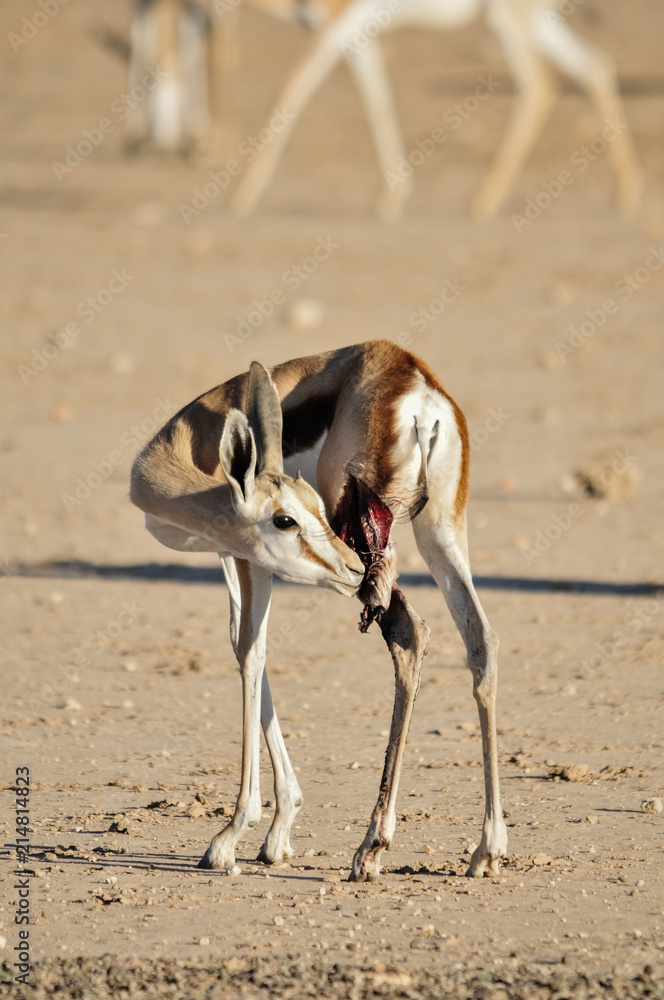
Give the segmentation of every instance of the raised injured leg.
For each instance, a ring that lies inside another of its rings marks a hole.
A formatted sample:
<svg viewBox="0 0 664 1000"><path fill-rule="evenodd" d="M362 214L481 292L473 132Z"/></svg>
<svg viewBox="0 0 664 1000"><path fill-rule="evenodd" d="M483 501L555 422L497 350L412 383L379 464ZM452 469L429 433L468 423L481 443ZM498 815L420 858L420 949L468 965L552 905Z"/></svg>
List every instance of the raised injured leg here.
<svg viewBox="0 0 664 1000"><path fill-rule="evenodd" d="M485 813L480 844L473 853L467 874L475 877L499 875L499 858L506 856L507 834L500 802L495 707L497 680L497 662L498 640L490 627L475 591L469 567L463 554L466 550L465 527L458 532L458 539L452 528L433 524L422 516L412 523L418 547L443 594L466 647L468 664L473 676L473 693L478 706L483 752L485 792Z"/></svg>
<svg viewBox="0 0 664 1000"><path fill-rule="evenodd" d="M290 833L295 818L302 804L302 794L290 761L272 699L267 674L264 669L261 692L261 722L272 764L274 775L274 787L276 807L273 820L257 860L270 864L292 857L294 853L290 844ZM231 610L231 641L236 652L239 632L241 601L240 583L234 558L220 556L229 590Z"/></svg>
<svg viewBox="0 0 664 1000"><path fill-rule="evenodd" d="M389 607L378 622L393 659L395 670L395 699L391 727L384 768L378 797L367 833L353 860L349 881L374 880L380 874L380 854L392 841L396 819L395 807L402 762L415 699L419 689L422 661L431 631L414 611L400 590L395 586Z"/></svg>
<svg viewBox="0 0 664 1000"><path fill-rule="evenodd" d="M244 560L235 560L240 601L239 624L236 631L236 653L242 677L243 697L243 740L241 784L233 818L226 828L214 837L207 851L199 863L199 867L231 870L235 863L235 846L248 828L255 826L261 818L259 759L260 739L260 711L262 684L266 654L266 635L271 593L271 573ZM232 609L234 602L233 588L229 585Z"/></svg>

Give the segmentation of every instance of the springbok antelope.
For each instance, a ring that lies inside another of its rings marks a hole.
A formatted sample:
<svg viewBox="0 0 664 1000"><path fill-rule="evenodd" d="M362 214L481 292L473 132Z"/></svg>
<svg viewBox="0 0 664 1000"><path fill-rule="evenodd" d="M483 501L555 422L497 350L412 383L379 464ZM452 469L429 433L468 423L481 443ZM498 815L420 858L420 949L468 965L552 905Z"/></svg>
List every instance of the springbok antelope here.
<svg viewBox="0 0 664 1000"><path fill-rule="evenodd" d="M303 23L318 33L309 51L297 65L274 104L292 115L288 124L271 138L247 168L231 203L237 215L254 210L271 181L289 137L308 102L339 61L346 59L354 78L370 127L384 183L377 204L378 214L387 220L398 216L411 190L411 179L404 170L404 148L378 35L402 27L446 29L464 26L482 14L501 44L517 93L506 135L494 162L474 200L473 209L477 216L491 216L503 205L554 104L557 91L553 67L585 89L596 105L604 128L614 126L608 150L614 168L618 206L625 215L633 214L640 200L641 176L625 117L613 61L608 54L573 31L557 11L557 0L248 0L256 6L282 19ZM221 92L231 90L237 62L232 12L240 0L137 0L132 39L132 78L138 79L147 64L168 67L165 83L151 99L150 107L138 109L130 130L139 134L147 129L146 113L151 116L149 127L158 143L165 146L164 136L171 136L171 144L180 145L191 132L200 140L211 119L194 50L202 57L207 44L212 98L219 105ZM199 27L197 47L193 43L195 22ZM175 62L178 36L181 68ZM224 131L217 115L217 133ZM214 77L223 72L223 84ZM203 24L207 41L201 41Z"/></svg>
<svg viewBox="0 0 664 1000"><path fill-rule="evenodd" d="M608 54L575 33L557 12L557 0L311 0L304 8L323 12L325 20L312 47L292 73L275 103L292 116L288 124L267 143L250 165L233 197L233 209L239 216L253 210L265 192L296 123L314 93L341 59L347 59L368 119L384 183L377 204L378 216L388 220L398 216L411 190L411 177L403 170L404 152L390 85L377 35L402 27L449 28L465 26L482 13L500 43L517 91L508 130L495 160L473 202L473 212L480 217L492 216L503 205L555 102L557 89L551 65L587 90L606 126L616 128L608 147L615 173L618 205L623 214L632 215L639 203L642 179L626 123L614 65ZM293 0L293 16L301 16L302 0ZM282 10L285 0L273 0Z"/></svg>
<svg viewBox="0 0 664 1000"><path fill-rule="evenodd" d="M235 73L235 55L237 47L233 38L234 20L229 18L222 24L214 13L212 0L134 0L131 30L128 89L139 85L147 70L159 70L157 83L143 101L136 101L125 123L125 141L129 151L136 151L145 140L151 140L158 149L171 152L208 151L219 145L227 114L225 106Z"/></svg>
<svg viewBox="0 0 664 1000"><path fill-rule="evenodd" d="M259 365L202 395L173 417L137 457L132 471L131 500L146 513L146 528L164 545L182 551L212 551L220 554L230 595L232 644L240 666L243 689L243 745L241 783L233 819L212 841L198 867L233 870L237 841L262 818L259 779L259 728L262 723L274 773L276 812L257 860L270 864L292 856L289 833L303 799L280 731L265 670L267 625L273 573L285 580L327 587L362 600L361 632L376 620L392 656L396 673L394 710L379 794L366 835L353 860L350 879L361 881L379 876L381 854L394 835L396 796L406 740L430 631L396 585L396 555L390 533L393 517L408 512L418 547L443 595L465 644L481 725L485 787L485 813L481 840L470 861L468 875L495 875L508 840L499 798L495 709L498 640L490 627L474 589L468 562L465 511L468 491L469 439L463 414L425 363L388 341L372 342L290 361L268 371ZM318 493L300 474L295 479L285 472L283 454L289 465L313 459Z"/></svg>

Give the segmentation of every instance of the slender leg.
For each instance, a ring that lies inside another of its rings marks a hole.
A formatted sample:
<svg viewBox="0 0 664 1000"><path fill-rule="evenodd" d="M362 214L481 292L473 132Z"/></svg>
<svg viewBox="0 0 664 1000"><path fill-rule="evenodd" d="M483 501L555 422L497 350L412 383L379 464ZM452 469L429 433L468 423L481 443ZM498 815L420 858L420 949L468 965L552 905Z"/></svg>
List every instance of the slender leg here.
<svg viewBox="0 0 664 1000"><path fill-rule="evenodd" d="M517 88L517 93L506 135L493 165L473 201L473 212L479 217L486 217L495 213L505 201L552 108L557 92L551 71L535 50L529 26L523 24L503 7L499 17L495 12L490 19L492 26L503 43L503 49Z"/></svg>
<svg viewBox="0 0 664 1000"><path fill-rule="evenodd" d="M302 803L302 794L290 761L272 699L266 670L264 669L261 692L261 722L273 767L276 808L273 820L257 860L270 864L292 857L293 853L290 843L290 830ZM229 592L231 607L231 641L236 652L239 634L241 600L240 583L234 558L230 557L221 557Z"/></svg>
<svg viewBox="0 0 664 1000"><path fill-rule="evenodd" d="M374 41L346 58L355 79L369 123L380 167L385 182L377 206L378 215L385 221L391 221L398 216L411 191L412 185L411 179L402 177L398 172L399 162L403 155L403 147L391 89L379 41Z"/></svg>
<svg viewBox="0 0 664 1000"><path fill-rule="evenodd" d="M280 132L275 132L270 141L262 148L239 185L231 202L232 209L236 215L248 214L255 208L268 187L286 145L302 112L314 94L344 55L352 51L354 35L364 22L367 10L371 10L371 4L350 6L317 36L310 52L296 69L278 98L275 106L287 119Z"/></svg>
<svg viewBox="0 0 664 1000"><path fill-rule="evenodd" d="M151 7L145 10L136 5L130 31L130 57L127 87L129 93L140 81L150 64L148 39L151 32L154 32L154 13ZM124 141L127 154L136 153L141 144L147 138L148 132L147 101L132 102L124 125Z"/></svg>
<svg viewBox="0 0 664 1000"><path fill-rule="evenodd" d="M230 158L239 140L239 127L237 119L237 82L239 77L240 50L237 9L220 12L212 5L210 31L208 42L208 86L210 98L211 126L205 141L199 147L201 159L207 162L222 157Z"/></svg>
<svg viewBox="0 0 664 1000"><path fill-rule="evenodd" d="M626 121L623 103L620 95L615 65L608 54L577 34L559 17L547 17L545 12L540 16L536 40L540 51L556 65L560 71L568 75L588 91L604 121L603 135L608 135L607 144L615 175L618 208L625 215L632 215L638 207L642 191L642 176Z"/></svg>
<svg viewBox="0 0 664 1000"><path fill-rule="evenodd" d="M242 677L243 697L243 740L241 784L233 818L226 828L215 836L199 864L200 868L231 869L235 862L235 846L246 830L259 822L261 815L259 760L260 736L260 702L266 654L266 635L271 593L271 573L240 559L235 561L240 595L240 609L239 624L236 631L237 655ZM232 594L230 603L233 609L234 599ZM231 625L231 636L235 628Z"/></svg>
<svg viewBox="0 0 664 1000"><path fill-rule="evenodd" d="M261 721L273 768L276 806L273 820L257 860L270 864L292 857L294 852L290 844L290 832L295 818L302 804L302 794L291 764L283 738L273 703L266 672L264 673L262 686Z"/></svg>
<svg viewBox="0 0 664 1000"><path fill-rule="evenodd" d="M433 524L424 517L426 510L412 523L418 548L442 592L466 647L468 662L473 678L473 692L478 708L482 740L485 788L485 812L481 841L472 856L467 874L476 877L499 874L499 859L505 855L507 846L507 834L500 802L495 707L497 680L497 660L498 640L490 627L473 586L470 570L463 553L467 550L464 528L458 532L458 539L451 528Z"/></svg>
<svg viewBox="0 0 664 1000"><path fill-rule="evenodd" d="M388 847L393 837L396 819L395 807L402 762L415 699L419 688L422 661L431 631L414 611L399 589L395 587L389 607L380 620L380 628L390 650L395 668L395 699L390 734L383 773L377 802L374 808L367 833L353 860L349 881L374 880L380 872L380 856L384 848Z"/></svg>

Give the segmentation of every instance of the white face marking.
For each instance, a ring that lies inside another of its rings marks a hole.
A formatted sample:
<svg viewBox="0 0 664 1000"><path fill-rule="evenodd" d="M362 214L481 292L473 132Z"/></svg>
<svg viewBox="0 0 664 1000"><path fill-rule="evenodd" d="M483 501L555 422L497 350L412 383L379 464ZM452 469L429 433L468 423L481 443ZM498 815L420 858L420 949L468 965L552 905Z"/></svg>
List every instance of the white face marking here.
<svg viewBox="0 0 664 1000"><path fill-rule="evenodd" d="M260 501L260 510L255 512L254 530L258 533L258 544L255 549L254 558L281 578L290 582L327 586L348 594L354 594L362 578L362 568L358 557L336 538L326 520L321 499L309 485L302 481L295 483L285 476L276 492ZM296 525L280 528L274 523L275 516L292 518Z"/></svg>

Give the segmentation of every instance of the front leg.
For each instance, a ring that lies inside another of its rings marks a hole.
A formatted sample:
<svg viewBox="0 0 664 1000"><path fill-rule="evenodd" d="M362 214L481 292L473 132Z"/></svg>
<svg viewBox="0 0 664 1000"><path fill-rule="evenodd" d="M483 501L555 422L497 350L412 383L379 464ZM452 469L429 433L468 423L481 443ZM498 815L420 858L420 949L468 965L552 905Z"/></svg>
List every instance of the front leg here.
<svg viewBox="0 0 664 1000"><path fill-rule="evenodd" d="M412 180L398 171L404 155L401 135L388 76L379 42L374 40L363 48L354 50L346 57L358 88L368 120L376 149L377 156L384 181L377 205L377 213L382 222L394 221L399 215L412 190Z"/></svg>
<svg viewBox="0 0 664 1000"><path fill-rule="evenodd" d="M414 611L400 590L395 585L389 607L379 621L382 634L390 650L395 668L395 699L390 734L378 798L367 833L353 860L349 881L375 880L380 872L380 854L391 842L396 824L396 800L403 757L414 704L420 683L422 661L431 631Z"/></svg>
<svg viewBox="0 0 664 1000"><path fill-rule="evenodd" d="M237 577L241 599L239 627L237 631L236 653L242 675L243 697L243 739L241 784L233 818L226 828L214 837L198 868L231 870L235 863L235 846L247 829L256 825L261 817L260 780L259 769L261 689L266 657L266 634L271 595L271 573L244 560L236 559Z"/></svg>

